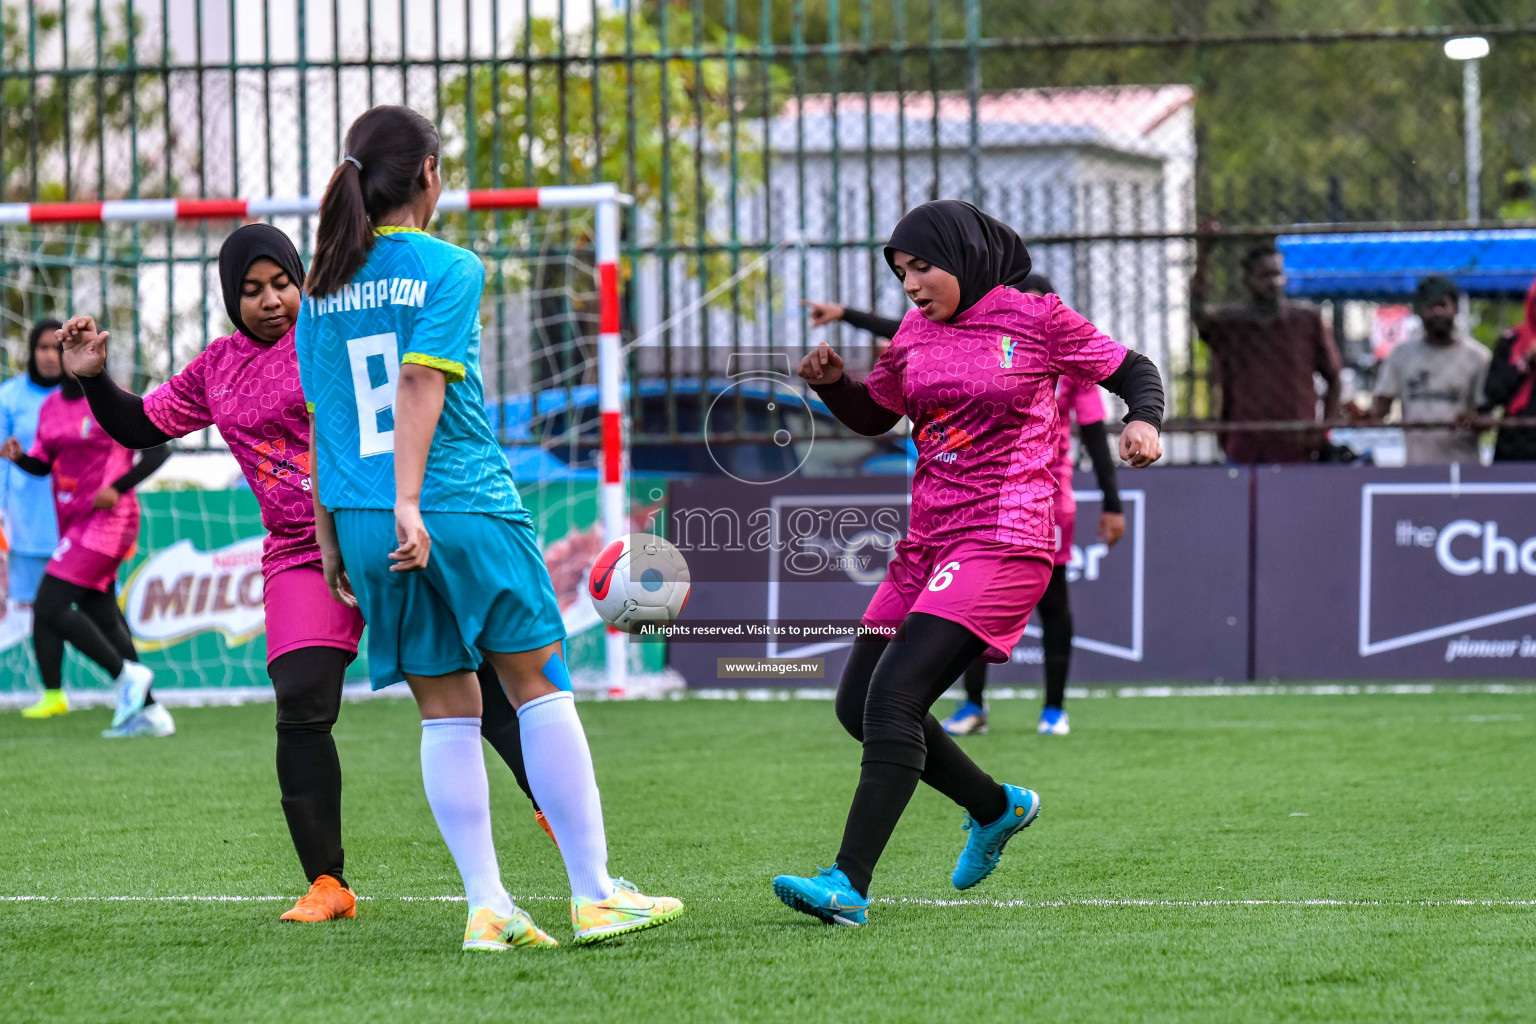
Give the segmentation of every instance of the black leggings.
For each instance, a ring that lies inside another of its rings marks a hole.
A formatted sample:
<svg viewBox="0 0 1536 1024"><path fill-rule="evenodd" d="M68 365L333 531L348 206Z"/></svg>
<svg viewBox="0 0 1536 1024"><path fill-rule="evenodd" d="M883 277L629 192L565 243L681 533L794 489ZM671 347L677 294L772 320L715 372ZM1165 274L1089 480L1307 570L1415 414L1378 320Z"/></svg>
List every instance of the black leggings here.
<svg viewBox="0 0 1536 1024"><path fill-rule="evenodd" d="M924 613L909 613L892 639L862 633L854 643L837 692L836 713L843 727L863 745L861 778L849 813L837 863L860 893L867 893L872 870L919 781L925 782L967 810L978 822L991 823L1007 808L1002 787L972 761L928 712L934 702L985 649L985 643L960 624Z"/></svg>
<svg viewBox="0 0 1536 1024"><path fill-rule="evenodd" d="M276 764L281 802L292 840L307 878L312 884L321 874L329 874L344 885L341 831L341 772L332 730L338 716L346 667L352 658L351 652L332 647L314 646L288 651L269 663L268 670L276 695Z"/></svg>
<svg viewBox="0 0 1536 1024"><path fill-rule="evenodd" d="M540 810L528 782L521 745L519 722L517 714L501 685L498 676L488 660L480 665L477 673L482 695L481 731L483 738L489 742L512 771L519 786L533 805L535 811Z"/></svg>
<svg viewBox="0 0 1536 1024"><path fill-rule="evenodd" d="M337 648L315 646L287 652L268 664L277 699L277 772L282 806L295 849L309 882L326 873L344 884L341 827L341 772L332 730L338 717L346 668L352 654ZM479 667L483 704L482 733L512 769L520 787L532 799L523 762L517 717L488 662Z"/></svg>
<svg viewBox="0 0 1536 1024"><path fill-rule="evenodd" d="M1057 564L1036 608L1041 620L1045 678L1044 706L1062 708L1071 661L1074 627L1068 591L1066 566ZM965 685L968 701L979 706L984 705L984 690L986 683L986 663L978 660L965 669Z"/></svg>
<svg viewBox="0 0 1536 1024"><path fill-rule="evenodd" d="M137 660L137 654L126 622L117 604L115 585L101 593L45 574L39 586L33 608L33 643L44 687L60 690L64 647L66 641L115 679L121 674L124 660Z"/></svg>

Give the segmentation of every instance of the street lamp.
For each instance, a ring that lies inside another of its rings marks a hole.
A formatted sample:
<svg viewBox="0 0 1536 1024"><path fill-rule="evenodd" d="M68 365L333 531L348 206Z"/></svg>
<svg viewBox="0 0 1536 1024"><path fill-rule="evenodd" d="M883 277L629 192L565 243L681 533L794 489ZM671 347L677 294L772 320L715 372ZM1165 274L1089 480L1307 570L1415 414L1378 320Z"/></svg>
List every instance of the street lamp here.
<svg viewBox="0 0 1536 1024"><path fill-rule="evenodd" d="M1463 63L1465 162L1467 221L1476 225L1480 220L1481 134L1480 113L1480 60L1488 55L1490 48L1488 40L1483 37L1474 36L1451 38L1444 43L1445 57Z"/></svg>

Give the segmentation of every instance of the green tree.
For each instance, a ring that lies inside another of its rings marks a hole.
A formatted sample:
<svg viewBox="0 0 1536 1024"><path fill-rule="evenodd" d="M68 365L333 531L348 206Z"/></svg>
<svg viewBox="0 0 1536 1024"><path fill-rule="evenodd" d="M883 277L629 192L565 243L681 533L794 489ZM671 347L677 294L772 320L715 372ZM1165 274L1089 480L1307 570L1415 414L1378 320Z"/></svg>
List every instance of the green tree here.
<svg viewBox="0 0 1536 1024"><path fill-rule="evenodd" d="M97 196L97 180L79 181L81 157L121 143L132 127L135 113L141 124L163 123L163 98L152 76L122 75L115 70L130 65L129 39L141 33L142 21L123 4L102 10L99 68L88 76L63 76L41 68L31 75L5 78L0 85L0 202L57 201L75 194L105 199L127 194L132 182L106 178L106 195ZM57 303L69 295L75 269L96 259L101 228L94 225L71 225L60 229L26 228L5 232L0 241L0 320L23 329L41 315L58 315ZM59 8L9 0L0 6L0 60L8 71L37 66L36 55L51 52L60 42L63 25ZM94 37L83 43L71 39L70 66L92 66L98 46ZM73 157L73 182L64 181L67 150ZM136 171L142 173L148 158L135 152ZM111 322L113 310L99 310Z"/></svg>
<svg viewBox="0 0 1536 1024"><path fill-rule="evenodd" d="M129 65L129 36L142 31L142 18L129 14L125 5L103 10L101 72L87 76L62 76L41 69L32 75L7 77L0 86L0 196L5 201L53 201L66 197L65 181L49 175L62 164L66 142L79 154L128 131L136 97L140 122L155 121L162 102L146 81L141 88L135 77L113 72ZM8 71L35 66L35 53L49 52L61 36L60 10L18 0L9 0L0 7L0 60ZM70 63L76 68L95 62L95 41L83 46L74 40Z"/></svg>
<svg viewBox="0 0 1536 1024"><path fill-rule="evenodd" d="M583 62L593 43L589 34L562 34L554 18L531 18L510 49L530 55L530 63L483 65L444 81L444 110L459 112L445 119L445 142L461 159L460 167L448 166L450 181L476 187L620 181L642 206L656 210L668 206L673 240L686 246L707 240L697 229L700 213L722 197L726 186L710 172L729 150L732 126L759 107L764 86L747 75L768 74L768 93L782 97L787 79L781 69L742 63L733 95L727 61L685 59ZM723 49L732 41L717 24L696 23L686 9L670 13L664 41L659 26L636 12L628 29L633 53L650 55L685 49L700 34L707 48ZM621 14L601 14L596 25L598 52L611 57L626 52L626 17ZM737 182L746 188L762 182L761 152L740 148L737 158ZM562 51L568 56L563 63L549 59ZM739 48L753 45L746 39L736 38Z"/></svg>
<svg viewBox="0 0 1536 1024"><path fill-rule="evenodd" d="M603 14L586 33L564 34L555 18L532 18L520 32L510 50L531 57L527 63L484 65L444 80L444 143L453 158L446 163L449 180L462 188L616 181L635 197L636 211L627 217L631 226L642 218L655 226L659 243L686 251L733 242L709 222L708 212L728 204L732 169L736 189L743 195L763 183L762 144L742 145L742 125L785 93L787 75L775 66L741 61L735 82L727 60L694 61L685 58L584 62L578 55L591 54L594 30L599 54L663 54L699 44L714 50L752 45L681 9L667 9L665 27L640 13ZM552 278L571 273L569 264L511 260L502 272L539 274L525 285L554 303L577 291ZM716 281L734 271L730 253L693 254L689 271ZM578 231L574 236L557 240L562 248L587 249L591 241ZM556 380L561 359L535 370L535 380ZM558 352L567 339L545 338L540 350ZM547 240L527 234L523 245L545 245ZM540 320L564 320L545 311ZM738 144L732 159L733 130Z"/></svg>

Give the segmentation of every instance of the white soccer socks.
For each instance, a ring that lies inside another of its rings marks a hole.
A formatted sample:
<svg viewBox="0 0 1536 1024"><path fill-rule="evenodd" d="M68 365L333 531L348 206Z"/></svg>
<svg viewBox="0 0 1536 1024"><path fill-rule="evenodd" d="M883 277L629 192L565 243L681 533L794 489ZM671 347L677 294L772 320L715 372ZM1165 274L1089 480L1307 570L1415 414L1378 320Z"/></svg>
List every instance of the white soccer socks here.
<svg viewBox="0 0 1536 1024"><path fill-rule="evenodd" d="M491 829L488 786L480 728L480 718L437 718L422 721L421 759L424 788L437 825L460 872L470 908L487 907L503 918L513 913L513 902L502 884ZM591 777L590 761L586 774Z"/></svg>
<svg viewBox="0 0 1536 1024"><path fill-rule="evenodd" d="M522 748L530 788L553 831L566 866L574 897L599 901L610 899L615 889L607 870L607 852L601 805L587 741L571 693L562 691L536 698L518 709Z"/></svg>

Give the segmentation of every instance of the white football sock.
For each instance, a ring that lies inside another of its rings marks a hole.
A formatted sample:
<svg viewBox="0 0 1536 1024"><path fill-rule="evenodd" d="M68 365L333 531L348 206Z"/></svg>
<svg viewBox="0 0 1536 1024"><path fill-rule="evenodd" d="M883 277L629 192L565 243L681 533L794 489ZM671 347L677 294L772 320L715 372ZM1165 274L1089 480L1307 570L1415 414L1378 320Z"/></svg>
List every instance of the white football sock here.
<svg viewBox="0 0 1536 1024"><path fill-rule="evenodd" d="M528 701L518 711L522 747L529 784L556 837L567 871L574 897L604 901L613 895L613 883L607 872L607 853L601 806L589 749L572 694L561 691Z"/></svg>
<svg viewBox="0 0 1536 1024"><path fill-rule="evenodd" d="M437 718L422 721L421 759L424 788L437 825L460 872L470 908L488 907L501 916L512 914L513 904L501 881L491 830L488 787L480 728L480 718Z"/></svg>

